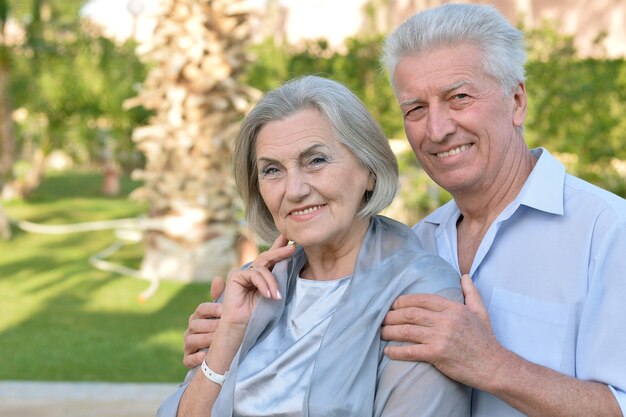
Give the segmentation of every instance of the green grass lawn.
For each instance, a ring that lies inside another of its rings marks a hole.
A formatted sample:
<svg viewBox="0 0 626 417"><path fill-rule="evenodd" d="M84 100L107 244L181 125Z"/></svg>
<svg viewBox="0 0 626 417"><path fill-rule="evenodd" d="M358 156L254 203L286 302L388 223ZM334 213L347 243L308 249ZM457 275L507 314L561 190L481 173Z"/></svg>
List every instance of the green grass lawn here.
<svg viewBox="0 0 626 417"><path fill-rule="evenodd" d="M209 299L209 284L185 284L163 282L155 295L143 303L139 303L138 295L149 286L147 281L97 270L88 263L89 256L105 248L115 240L112 231L93 232L58 235L32 234L14 228L11 241L0 240L0 380L108 381L139 382L181 381L185 373L182 363L182 343L188 317L198 303ZM145 212L145 207L127 198L127 194L137 185L128 180L124 181L122 197L114 198L100 196L100 175L85 173L65 173L50 175L38 190L25 201L5 203L3 207L10 217L45 224L60 224L133 217ZM129 266L138 267L141 258L142 247L136 245L126 247L112 259Z"/></svg>

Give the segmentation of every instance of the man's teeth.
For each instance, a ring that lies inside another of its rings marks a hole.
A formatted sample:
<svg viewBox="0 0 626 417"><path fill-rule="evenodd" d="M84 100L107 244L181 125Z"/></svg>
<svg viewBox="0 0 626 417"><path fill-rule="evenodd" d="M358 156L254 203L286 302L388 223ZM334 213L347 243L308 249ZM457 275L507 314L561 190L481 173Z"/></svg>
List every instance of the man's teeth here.
<svg viewBox="0 0 626 417"><path fill-rule="evenodd" d="M301 210L297 210L292 212L291 214L294 215L301 215L310 213L321 208L323 206L319 205L317 206L311 207Z"/></svg>
<svg viewBox="0 0 626 417"><path fill-rule="evenodd" d="M451 150L449 151L437 153L437 156L441 158L450 156L458 154L464 151L470 147L471 146L466 144L459 147Z"/></svg>

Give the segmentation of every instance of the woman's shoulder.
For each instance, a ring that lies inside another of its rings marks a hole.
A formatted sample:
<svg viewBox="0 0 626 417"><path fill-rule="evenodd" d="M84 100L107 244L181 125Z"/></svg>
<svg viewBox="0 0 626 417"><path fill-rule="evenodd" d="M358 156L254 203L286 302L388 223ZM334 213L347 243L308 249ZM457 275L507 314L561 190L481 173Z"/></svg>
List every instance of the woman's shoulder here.
<svg viewBox="0 0 626 417"><path fill-rule="evenodd" d="M452 268L445 260L438 255L427 250L423 246L413 230L402 223L384 216L379 215L374 219L378 224L378 228L380 235L380 239L385 247L390 249L396 253L406 253L411 255L412 261L418 263L427 262L439 264L444 268Z"/></svg>
<svg viewBox="0 0 626 417"><path fill-rule="evenodd" d="M377 220L380 224L382 246L386 247L389 253L387 257L388 262L395 264L396 275L395 279L402 275L409 286L405 292L436 292L448 288L460 288L460 275L449 263L439 256L426 250L412 230L405 225L392 219L382 216L377 216Z"/></svg>

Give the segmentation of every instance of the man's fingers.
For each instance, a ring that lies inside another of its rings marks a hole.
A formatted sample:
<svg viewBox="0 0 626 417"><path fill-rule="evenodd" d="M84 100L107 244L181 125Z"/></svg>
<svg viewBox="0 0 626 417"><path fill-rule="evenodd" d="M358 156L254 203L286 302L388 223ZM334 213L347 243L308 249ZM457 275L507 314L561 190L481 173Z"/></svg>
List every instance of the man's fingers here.
<svg viewBox="0 0 626 417"><path fill-rule="evenodd" d="M226 284L224 278L220 276L217 276L212 279L211 284L211 291L210 289L212 300L215 300L219 298L223 292Z"/></svg>
<svg viewBox="0 0 626 417"><path fill-rule="evenodd" d="M220 318L222 313L222 304L210 302L200 303L196 309L189 319L189 325L192 320L201 319L205 319Z"/></svg>
<svg viewBox="0 0 626 417"><path fill-rule="evenodd" d="M214 336L213 332L209 333L203 333L193 334L189 333L185 334L184 341L184 351L185 355L192 354L204 349L207 349L210 345Z"/></svg>
<svg viewBox="0 0 626 417"><path fill-rule="evenodd" d="M416 307L409 307L395 310L390 310L385 317L382 324L385 326L388 325L402 325L409 324L429 327L433 325L435 318L432 311Z"/></svg>
<svg viewBox="0 0 626 417"><path fill-rule="evenodd" d="M424 345L416 344L408 344L404 345L389 345L385 347L384 352L389 358L394 360L411 361L421 361L428 362L428 356Z"/></svg>
<svg viewBox="0 0 626 417"><path fill-rule="evenodd" d="M399 325L383 326L381 329L381 337L385 340L391 340L401 342L422 343L426 343L433 334L432 328L428 327L414 325L408 324L403 325Z"/></svg>
<svg viewBox="0 0 626 417"><path fill-rule="evenodd" d="M189 322L188 328L185 334L199 334L214 333L219 325L219 320L207 319L194 319Z"/></svg>
<svg viewBox="0 0 626 417"><path fill-rule="evenodd" d="M465 304L470 311L478 316L482 320L488 323L489 321L488 313L486 309L478 291L469 275L466 274L461 277L461 285L465 300Z"/></svg>
<svg viewBox="0 0 626 417"><path fill-rule="evenodd" d="M398 297L392 305L392 310L414 307L435 311L443 311L449 307L453 301L441 296L434 294L406 294Z"/></svg>
<svg viewBox="0 0 626 417"><path fill-rule="evenodd" d="M191 369L201 364L203 359L207 356L205 351L199 351L192 354L185 354L183 360L184 366L188 368L189 369Z"/></svg>

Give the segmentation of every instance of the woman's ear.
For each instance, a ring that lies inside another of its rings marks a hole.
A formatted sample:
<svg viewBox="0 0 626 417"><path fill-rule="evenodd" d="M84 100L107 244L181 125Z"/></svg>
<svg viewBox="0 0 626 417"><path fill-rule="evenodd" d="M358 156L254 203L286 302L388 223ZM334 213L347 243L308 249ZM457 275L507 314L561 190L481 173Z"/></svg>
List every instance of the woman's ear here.
<svg viewBox="0 0 626 417"><path fill-rule="evenodd" d="M370 171L368 178L368 181L366 191L371 192L374 190L376 183L376 175L372 172Z"/></svg>

